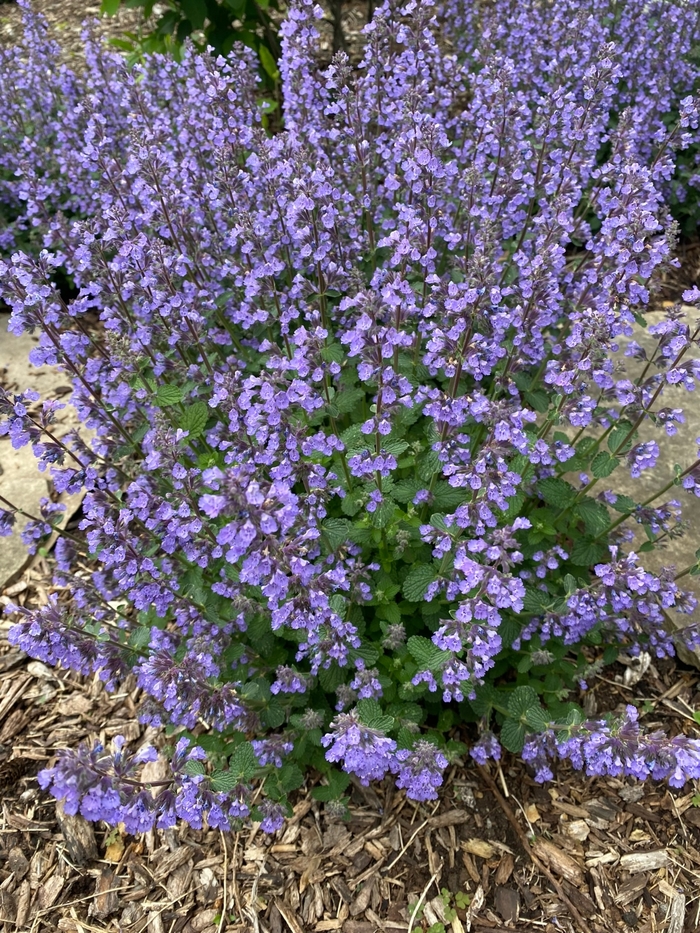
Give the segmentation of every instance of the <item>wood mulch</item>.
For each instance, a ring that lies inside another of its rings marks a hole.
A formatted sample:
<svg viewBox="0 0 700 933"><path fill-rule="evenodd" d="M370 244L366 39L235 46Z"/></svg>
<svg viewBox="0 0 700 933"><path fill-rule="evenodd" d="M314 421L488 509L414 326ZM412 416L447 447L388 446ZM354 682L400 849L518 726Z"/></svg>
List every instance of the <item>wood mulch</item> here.
<svg viewBox="0 0 700 933"><path fill-rule="evenodd" d="M7 618L0 635L0 919L6 931L84 933L274 933L422 931L441 921L446 931L618 931L682 933L696 928L700 919L700 813L698 787L674 791L662 785L585 778L562 767L551 785L537 786L522 763L508 756L499 768L479 769L469 762L452 767L440 803L416 806L389 782L372 788L352 787L349 820L334 819L307 792L312 783L295 797L294 817L273 837L253 828L236 835L185 827L138 837L66 814L37 784L35 774L58 749L123 735L135 745L154 736L135 716L140 692L129 683L115 695L106 694L97 678L83 678L29 659L6 642ZM639 670L618 663L593 685L586 703L591 714L632 702L644 711L645 726L694 733L693 711L700 705L700 674L682 665L651 663L638 682ZM41 558L0 597L2 603L37 604L49 599L48 567Z"/></svg>

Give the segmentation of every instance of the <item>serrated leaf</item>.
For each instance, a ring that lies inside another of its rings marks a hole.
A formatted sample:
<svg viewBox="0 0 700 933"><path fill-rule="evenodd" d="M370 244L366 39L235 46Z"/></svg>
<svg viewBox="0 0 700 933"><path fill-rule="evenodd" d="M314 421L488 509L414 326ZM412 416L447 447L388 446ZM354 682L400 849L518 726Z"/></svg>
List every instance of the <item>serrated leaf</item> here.
<svg viewBox="0 0 700 933"><path fill-rule="evenodd" d="M284 764L282 768L276 773L283 788L287 792L296 789L303 785L304 781L304 775L300 768L294 763L289 762Z"/></svg>
<svg viewBox="0 0 700 933"><path fill-rule="evenodd" d="M204 762L196 759L189 759L184 766L184 773L190 776L203 775L206 773Z"/></svg>
<svg viewBox="0 0 700 933"><path fill-rule="evenodd" d="M365 662L365 666L373 666L379 657L379 651L371 644L364 642L357 648L352 650L350 654L353 659L361 658Z"/></svg>
<svg viewBox="0 0 700 933"><path fill-rule="evenodd" d="M366 724L370 728L386 734L394 728L395 722L393 718L389 716L372 717Z"/></svg>
<svg viewBox="0 0 700 933"><path fill-rule="evenodd" d="M204 431L209 415L209 409L206 403L202 401L198 401L187 407L180 422L181 429L188 431L189 439L197 439Z"/></svg>
<svg viewBox="0 0 700 933"><path fill-rule="evenodd" d="M321 668L318 674L320 686L327 693L334 692L343 681L344 677L344 672L334 661L328 668Z"/></svg>
<svg viewBox="0 0 700 933"><path fill-rule="evenodd" d="M537 390L532 392L526 392L523 397L529 406L539 413L543 413L547 411L549 407L549 396L544 390Z"/></svg>
<svg viewBox="0 0 700 933"><path fill-rule="evenodd" d="M148 626L139 626L131 631L129 638L129 645L134 648L138 649L146 646L150 643L151 633L151 628Z"/></svg>
<svg viewBox="0 0 700 933"><path fill-rule="evenodd" d="M383 710L380 704L375 699L362 699L357 703L356 708L360 720L367 726L372 719L377 719L383 717Z"/></svg>
<svg viewBox="0 0 700 933"><path fill-rule="evenodd" d="M393 492L393 496L397 501L405 504L411 502L420 489L425 488L425 484L416 480L402 480L396 483Z"/></svg>
<svg viewBox="0 0 700 933"><path fill-rule="evenodd" d="M401 612L398 605L392 602L390 603L384 603L378 606L376 611L378 617L386 621L391 624L399 624L401 621Z"/></svg>
<svg viewBox="0 0 700 933"><path fill-rule="evenodd" d="M361 508L361 494L359 491L355 491L347 494L341 501L341 510L347 515L351 517L355 515Z"/></svg>
<svg viewBox="0 0 700 933"><path fill-rule="evenodd" d="M410 653L416 662L423 668L430 670L439 670L442 666L451 656L450 652L440 649L429 639L422 636L411 636L407 642L407 646Z"/></svg>
<svg viewBox="0 0 700 933"><path fill-rule="evenodd" d="M576 497L577 493L573 486L563 480L552 477L541 480L537 485L537 490L544 501L548 504L557 508L564 509L571 505Z"/></svg>
<svg viewBox="0 0 700 933"><path fill-rule="evenodd" d="M338 393L334 396L334 403L340 413L343 414L350 412L360 403L365 393L360 388L345 390Z"/></svg>
<svg viewBox="0 0 700 933"><path fill-rule="evenodd" d="M458 507L464 500L464 492L462 489L453 487L444 481L438 481L435 485L433 491L433 501L436 508L450 510Z"/></svg>
<svg viewBox="0 0 700 933"><path fill-rule="evenodd" d="M413 568L403 582L402 591L406 599L412 602L417 602L422 600L429 586L434 580L436 575L435 568L431 565L420 565Z"/></svg>
<svg viewBox="0 0 700 933"><path fill-rule="evenodd" d="M612 474L616 468L620 465L620 460L612 456L607 451L600 451L593 459L591 463L591 471L594 477L598 479L605 478Z"/></svg>
<svg viewBox="0 0 700 933"><path fill-rule="evenodd" d="M515 719L520 719L531 708L539 706L539 698L534 688L527 686L520 686L515 689L510 696L508 702L508 707L509 715Z"/></svg>
<svg viewBox="0 0 700 933"><path fill-rule="evenodd" d="M548 592L544 592L540 589L527 587L523 601L523 607L525 612L538 613L545 611L550 607L553 597Z"/></svg>
<svg viewBox="0 0 700 933"><path fill-rule="evenodd" d="M183 398L183 393L180 387L172 385L159 385L155 395L155 404L160 407L168 407L180 403Z"/></svg>
<svg viewBox="0 0 700 933"><path fill-rule="evenodd" d="M382 443L382 450L397 457L407 449L409 445L405 440L388 438L390 439L384 439Z"/></svg>
<svg viewBox="0 0 700 933"><path fill-rule="evenodd" d="M350 532L352 528L352 524L347 519L335 518L329 518L324 521L322 527L324 532L328 539L332 549L335 551L341 545L350 540Z"/></svg>
<svg viewBox="0 0 700 933"><path fill-rule="evenodd" d="M328 785L317 787L312 789L311 794L313 798L322 802L327 802L331 800L335 800L341 797L350 782L350 776L344 772L333 770L327 775Z"/></svg>
<svg viewBox="0 0 700 933"><path fill-rule="evenodd" d="M102 0L100 8L100 12L103 14L111 17L116 15L119 9L121 0Z"/></svg>
<svg viewBox="0 0 700 933"><path fill-rule="evenodd" d="M346 350L339 342L333 342L322 348L321 347L320 354L322 359L327 362L331 362L342 363L346 357Z"/></svg>
<svg viewBox="0 0 700 933"><path fill-rule="evenodd" d="M283 724L285 720L285 713L282 707L276 704L271 704L261 712L264 724L270 728L277 728Z"/></svg>
<svg viewBox="0 0 700 933"><path fill-rule="evenodd" d="M576 511L582 519L585 525L587 534L595 537L606 531L610 524L610 519L608 511L603 503L589 497L585 497L576 504Z"/></svg>
<svg viewBox="0 0 700 933"><path fill-rule="evenodd" d="M521 723L508 719L504 723L501 729L500 736L500 741L504 748L518 755L523 748L526 731L526 727Z"/></svg>
<svg viewBox="0 0 700 933"><path fill-rule="evenodd" d="M618 423L610 433L607 444L609 451L613 454L623 454L627 452L635 437L635 432L631 433L632 425L626 421Z"/></svg>
<svg viewBox="0 0 700 933"><path fill-rule="evenodd" d="M370 514L370 521L375 528L385 528L390 522L394 514L396 504L393 498L386 497L376 510Z"/></svg>
<svg viewBox="0 0 700 933"><path fill-rule="evenodd" d="M251 778L259 768L259 764L251 743L245 742L238 746L235 750L229 761L229 769L242 780L246 780Z"/></svg>
<svg viewBox="0 0 700 933"><path fill-rule="evenodd" d="M437 453L433 451L429 451L421 460L418 469L418 473L422 480L430 481L434 473L438 472L441 468L441 462Z"/></svg>
<svg viewBox="0 0 700 933"><path fill-rule="evenodd" d="M637 504L631 497L620 494L616 494L616 498L611 507L617 511L623 513L633 512L637 508Z"/></svg>
<svg viewBox="0 0 700 933"><path fill-rule="evenodd" d="M233 790L240 782L240 778L235 773L230 770L218 771L213 774L211 778L211 786L214 791L223 792L227 792Z"/></svg>
<svg viewBox="0 0 700 933"><path fill-rule="evenodd" d="M609 556L609 551L603 544L584 538L575 541L571 555L571 559L573 563L583 567L589 567L602 562Z"/></svg>

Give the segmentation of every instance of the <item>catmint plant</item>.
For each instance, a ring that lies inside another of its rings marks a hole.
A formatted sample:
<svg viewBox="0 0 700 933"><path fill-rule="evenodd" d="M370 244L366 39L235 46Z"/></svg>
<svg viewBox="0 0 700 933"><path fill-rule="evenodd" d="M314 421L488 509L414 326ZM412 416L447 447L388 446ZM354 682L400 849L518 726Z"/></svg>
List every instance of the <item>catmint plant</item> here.
<svg viewBox="0 0 700 933"><path fill-rule="evenodd" d="M252 56L240 47L224 60L186 49L179 63L155 54L134 67L92 43L83 73L45 73L49 46L41 19L30 13L18 84L2 82L3 198L14 213L3 242L31 241L0 263L0 295L11 307L10 329L40 334L31 362L59 366L72 378L72 401L91 438L53 432L53 402L0 390L0 430L17 448L30 443L56 494L84 492L79 530L64 532L54 498L28 516L0 496L0 534L18 527L32 549L57 532L54 597L45 607L15 609L12 643L45 662L99 675L110 690L131 674L142 692L141 721L162 729L173 775L153 785L138 777L153 748L65 751L39 779L72 812L141 830L182 820L226 829L253 818L271 833L284 824L288 793L314 774L314 795L339 814L351 776L364 785L389 776L414 801L435 799L449 764L468 752L480 764L513 751L532 764L538 781L550 778L557 757L590 774L666 779L675 787L700 776L699 741L644 732L632 707L619 718L586 719L575 698L618 651L674 654L668 611L692 612L696 601L682 586L697 565L651 572L634 540L640 526L653 546L681 532L682 502L700 489L698 452L644 502L614 491L618 476L653 473L684 414L661 397L668 385L693 390L700 373L696 289L649 329L657 348L650 357L631 339L652 306L655 281L672 263L677 233L668 208L679 186L675 157L697 141L697 69L687 54L699 36L696 3L472 3L384 2L365 31L365 55L355 66L340 52L325 71L316 64L318 6L298 0L280 29L285 131L270 136L261 123ZM612 358L622 337L644 370L636 377ZM70 279L76 296L68 299L56 286L57 269Z"/></svg>

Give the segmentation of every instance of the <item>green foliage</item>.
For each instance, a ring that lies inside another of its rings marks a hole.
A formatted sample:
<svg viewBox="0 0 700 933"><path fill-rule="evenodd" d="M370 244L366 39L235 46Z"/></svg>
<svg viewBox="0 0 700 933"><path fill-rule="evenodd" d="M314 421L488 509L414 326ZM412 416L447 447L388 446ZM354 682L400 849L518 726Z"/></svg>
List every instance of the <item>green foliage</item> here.
<svg viewBox="0 0 700 933"><path fill-rule="evenodd" d="M279 79L277 60L280 50L274 13L280 10L279 0L165 0L165 9L157 18L151 30L144 34L126 33L112 42L116 47L128 53L133 61L148 53L161 52L177 54L179 46L188 38L203 49L211 45L217 53L228 54L237 42L252 48L258 56L260 74L268 91L276 89ZM102 0L101 11L104 15L115 16L121 6L143 9L144 22L152 16L155 4L153 0ZM276 106L276 101L267 101L266 113L270 113Z"/></svg>

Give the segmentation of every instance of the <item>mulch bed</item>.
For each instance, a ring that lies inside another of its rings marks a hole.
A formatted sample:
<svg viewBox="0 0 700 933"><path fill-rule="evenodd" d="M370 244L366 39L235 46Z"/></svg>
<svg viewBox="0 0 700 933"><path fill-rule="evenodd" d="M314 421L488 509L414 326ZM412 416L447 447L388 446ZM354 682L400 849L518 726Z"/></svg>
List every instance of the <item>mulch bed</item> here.
<svg viewBox="0 0 700 933"><path fill-rule="evenodd" d="M275 933L420 931L439 921L452 933L516 930L635 930L642 932L695 930L700 918L700 809L695 787L676 792L662 785L585 778L562 767L551 785L537 786L522 763L508 756L500 768L480 769L468 762L452 768L439 803L417 806L387 782L375 788L352 787L349 821L328 818L323 805L299 791L291 821L271 838L254 828L236 835L184 827L137 837L66 814L37 785L35 774L59 748L74 747L82 740L107 742L119 733L136 745L154 734L136 721L138 691L128 684L115 695L106 694L99 680L49 668L7 645L5 619L0 647L0 789L3 799L0 821L0 919L8 930L77 933ZM630 701L645 711L644 724L677 732L695 726L692 714L700 702L700 674L679 664L651 664L637 684L635 669L617 664L592 687L587 703L590 711L614 709ZM1 602L38 603L49 598L48 567L41 559L0 597Z"/></svg>

